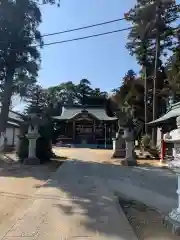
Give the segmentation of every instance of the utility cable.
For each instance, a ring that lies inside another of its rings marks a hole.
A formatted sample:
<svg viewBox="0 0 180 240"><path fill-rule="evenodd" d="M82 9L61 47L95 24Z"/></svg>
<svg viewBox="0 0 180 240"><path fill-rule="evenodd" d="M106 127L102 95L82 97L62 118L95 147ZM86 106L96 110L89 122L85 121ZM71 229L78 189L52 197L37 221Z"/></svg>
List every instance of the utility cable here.
<svg viewBox="0 0 180 240"><path fill-rule="evenodd" d="M77 28L66 30L53 33L45 34L42 35L42 37L46 37L56 35L62 34L66 33L71 32L82 30L95 27L104 25L120 21L125 20L125 18L117 18L119 19L110 20L112 21L107 21L95 24L84 26Z"/></svg>
<svg viewBox="0 0 180 240"><path fill-rule="evenodd" d="M41 35L42 38L50 36L53 36L62 34L66 33L73 32L77 31L91 28L99 26L105 25L116 22L120 21L125 20L125 16L124 18L120 18L108 21L101 22L96 24L88 25L87 25L80 27L72 29L70 29L62 31L52 33L46 34ZM7 42L1 41L0 40L0 45L1 43L5 43ZM12 41L9 43L13 43L17 41ZM28 39L28 37L24 38L27 39Z"/></svg>
<svg viewBox="0 0 180 240"><path fill-rule="evenodd" d="M86 36L82 37L74 38L65 40L52 42L48 43L44 43L43 46L55 45L58 44L70 42L75 41L86 39L90 38L94 38L95 37L107 35L119 32L126 31L132 29L132 27L128 27L128 28L119 29L112 31L102 33L91 35Z"/></svg>

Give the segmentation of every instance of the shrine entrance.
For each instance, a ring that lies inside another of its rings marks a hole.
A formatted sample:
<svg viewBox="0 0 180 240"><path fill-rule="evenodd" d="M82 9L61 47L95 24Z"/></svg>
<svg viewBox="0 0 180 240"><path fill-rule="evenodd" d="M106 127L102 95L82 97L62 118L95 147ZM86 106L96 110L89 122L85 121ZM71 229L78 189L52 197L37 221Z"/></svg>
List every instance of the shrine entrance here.
<svg viewBox="0 0 180 240"><path fill-rule="evenodd" d="M101 107L87 107L87 109L82 108L82 106L77 106L73 107L68 107L63 109L62 115L54 118L55 121L59 123L57 127L58 141L65 145L67 144L80 145L92 145L96 146L107 147L107 145L112 146L112 139L114 132L115 127L116 129L116 119L110 118L106 116L105 110Z"/></svg>
<svg viewBox="0 0 180 240"><path fill-rule="evenodd" d="M86 144L91 144L93 142L94 132L94 124L93 120L90 119L86 120L80 120L78 119L75 123L75 131L76 141L77 143L85 145Z"/></svg>

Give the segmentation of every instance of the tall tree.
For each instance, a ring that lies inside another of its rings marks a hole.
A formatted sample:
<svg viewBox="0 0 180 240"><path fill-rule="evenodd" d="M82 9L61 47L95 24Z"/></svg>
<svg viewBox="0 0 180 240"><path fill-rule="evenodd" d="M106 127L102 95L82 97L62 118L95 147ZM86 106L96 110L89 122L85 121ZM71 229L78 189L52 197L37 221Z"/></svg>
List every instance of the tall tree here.
<svg viewBox="0 0 180 240"><path fill-rule="evenodd" d="M123 79L122 80L122 84L120 88L115 90L115 96L119 99L116 101L120 103L121 108L125 108L130 109L128 108L134 109L137 117L143 120L144 120L144 83L141 78L137 77L134 71L133 70L129 70L125 75Z"/></svg>
<svg viewBox="0 0 180 240"><path fill-rule="evenodd" d="M36 0L0 0L0 4L1 8L0 11L1 15L0 22L1 27L0 30L1 39L0 44L0 66L1 96L1 100L2 104L0 116L0 137L2 132L5 132L8 118L9 107L11 102L11 98L13 94L17 92L21 95L25 94L28 87L33 85L36 81L38 73L40 61L40 56L37 45L42 46L42 42L40 33L38 30L39 25L41 22L41 13ZM56 2L55 0L43 0L42 3L50 3L52 4Z"/></svg>
<svg viewBox="0 0 180 240"><path fill-rule="evenodd" d="M1 7L1 16L0 21L1 27L0 31L2 38L0 45L0 58L1 68L0 70L2 74L1 82L3 83L3 87L2 104L0 118L0 133L5 132L11 98L15 87L17 86L17 81L26 85L34 83L36 79L39 67L40 60L40 56L37 48L31 45L36 43L40 44L42 43L40 34L37 28L41 21L41 14L38 7L33 1L23 0L19 0L15 1L0 1Z"/></svg>
<svg viewBox="0 0 180 240"><path fill-rule="evenodd" d="M84 105L86 100L84 99L87 99L90 95L91 97L92 91L91 84L89 80L85 79L81 79L79 84L77 84L76 89L76 95L77 99L80 104Z"/></svg>
<svg viewBox="0 0 180 240"><path fill-rule="evenodd" d="M128 36L127 48L130 52L131 55L135 55L136 59L141 65L146 67L146 73L148 80L147 90L148 88L147 94L153 103L157 103L152 105L153 114L153 118L157 118L162 112L161 108L157 107L165 104L161 95L161 91L165 86L166 75L164 69L163 63L161 59L162 56L166 56L168 50L172 50L173 45L177 42L175 27L174 29L173 23L178 19L179 15L179 6L172 0L165 1L161 0L137 0L137 4L132 8L126 16L127 20L133 24L133 27ZM152 139L155 140L155 137Z"/></svg>
<svg viewBox="0 0 180 240"><path fill-rule="evenodd" d="M169 84L170 91L166 91L166 95L167 97L170 93L172 95L173 99L175 102L180 101L180 30L177 30L177 35L178 41L176 45L175 45L173 49L173 53L171 57L169 57L168 61L167 61L165 69L166 69L167 74L168 86Z"/></svg>
<svg viewBox="0 0 180 240"><path fill-rule="evenodd" d="M143 41L146 40L146 45L147 57L145 65L148 65L149 69L148 75L152 75L153 71L156 51L155 41L158 33L161 39L160 50L160 55L167 54L167 50L172 50L173 43L177 40L174 26L172 25L179 17L179 6L176 5L175 1L171 0L166 1L160 0L157 1L153 0L137 0L137 4L131 9L126 16L127 21L131 22L133 26L128 36L128 41L126 46L130 53L130 54L135 55L139 63L143 65L144 58L144 54ZM156 17L156 11L158 3L160 3L160 8L159 12L160 16L160 22ZM158 66L160 67L162 63L159 58ZM145 31L147 32L145 35Z"/></svg>

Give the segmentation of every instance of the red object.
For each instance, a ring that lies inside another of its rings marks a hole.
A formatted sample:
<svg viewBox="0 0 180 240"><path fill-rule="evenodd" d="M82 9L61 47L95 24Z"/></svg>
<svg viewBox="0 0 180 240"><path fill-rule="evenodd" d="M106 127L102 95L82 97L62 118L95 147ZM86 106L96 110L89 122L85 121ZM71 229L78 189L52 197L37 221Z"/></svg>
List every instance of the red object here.
<svg viewBox="0 0 180 240"><path fill-rule="evenodd" d="M160 159L162 162L165 158L166 144L163 138L162 137L161 144L161 148Z"/></svg>

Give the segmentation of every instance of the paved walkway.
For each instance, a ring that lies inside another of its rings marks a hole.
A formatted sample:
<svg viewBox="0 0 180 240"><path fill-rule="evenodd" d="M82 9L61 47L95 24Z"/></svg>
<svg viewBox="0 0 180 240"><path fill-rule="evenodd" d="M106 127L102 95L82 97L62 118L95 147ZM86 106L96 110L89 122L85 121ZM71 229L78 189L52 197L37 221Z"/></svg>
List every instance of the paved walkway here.
<svg viewBox="0 0 180 240"><path fill-rule="evenodd" d="M122 167L117 164L118 160L111 159L112 151L108 150L83 149L73 148L75 149L59 148L55 148L55 152L63 156L67 156L74 159L78 159L80 161L85 162L89 165L93 165L97 170L93 172L94 176L98 176L106 182L106 184L111 180L119 181L119 183L123 182L131 184L134 186L139 187L143 189L149 190L159 194L165 197L170 198L177 199L177 193L176 195L177 185L177 180L175 174L173 174L169 171L170 170L147 166L142 167Z"/></svg>
<svg viewBox="0 0 180 240"><path fill-rule="evenodd" d="M83 239L94 239L103 240L107 239L116 240L137 240L121 209L116 202L116 198L113 193L104 183L103 179L98 177L97 166L75 161L69 161L62 166L56 173L53 178L43 188L39 189L35 196L36 198L32 205L28 209L26 213L12 226L2 240L19 240L23 239L38 240Z"/></svg>
<svg viewBox="0 0 180 240"><path fill-rule="evenodd" d="M75 161L68 161L62 165L50 181L44 187L39 189L36 193L32 204L23 215L19 215L17 219L1 240L19 240L24 239L37 240L84 239L98 239L103 240L108 239L117 240L137 240L121 209L116 202L118 194L123 194L158 208L161 211L168 213L171 209L176 206L177 197L176 192L176 186L177 182L174 174L167 170L148 167L141 168L135 167L123 167L113 164L112 160L101 161L104 157L104 153L93 154L90 150L77 150L73 153Z"/></svg>

